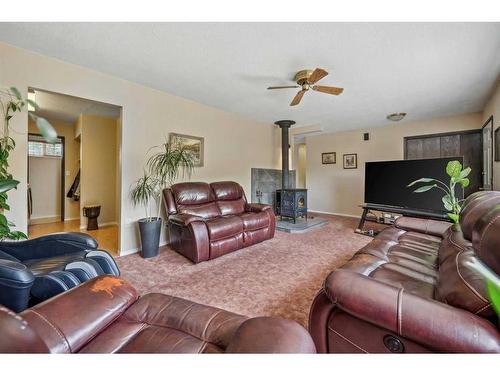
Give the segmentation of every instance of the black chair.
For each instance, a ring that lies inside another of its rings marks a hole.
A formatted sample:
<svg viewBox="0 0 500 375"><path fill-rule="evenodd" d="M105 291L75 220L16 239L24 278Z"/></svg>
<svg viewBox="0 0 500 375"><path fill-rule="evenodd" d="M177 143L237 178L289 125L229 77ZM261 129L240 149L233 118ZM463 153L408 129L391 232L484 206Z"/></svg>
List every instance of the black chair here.
<svg viewBox="0 0 500 375"><path fill-rule="evenodd" d="M98 249L98 242L92 237L83 233L56 233L30 240L14 242L0 242L0 304L18 312L26 308L72 288L92 278L105 274L119 276L120 272L113 258L108 252Z"/></svg>

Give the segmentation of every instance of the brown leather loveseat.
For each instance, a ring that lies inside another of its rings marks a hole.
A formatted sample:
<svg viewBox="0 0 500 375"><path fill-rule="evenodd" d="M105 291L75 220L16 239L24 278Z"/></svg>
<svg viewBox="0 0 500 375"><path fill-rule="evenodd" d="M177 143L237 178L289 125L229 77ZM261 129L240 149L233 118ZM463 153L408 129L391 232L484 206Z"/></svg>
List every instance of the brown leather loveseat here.
<svg viewBox="0 0 500 375"><path fill-rule="evenodd" d="M18 315L0 305L0 353L211 353L315 353L314 344L308 332L296 322L276 317L264 317L250 318L212 307L198 304L179 298L157 293L152 293L139 297L135 289L124 280L113 276L100 276L25 311Z"/></svg>
<svg viewBox="0 0 500 375"><path fill-rule="evenodd" d="M444 352L455 353L500 352L500 334L498 330L498 319L488 298L484 277L471 265L481 262L496 274L500 275L500 192L478 192L468 197L462 210L460 224L453 225L438 221L404 217L399 218L393 227L385 229L369 244L357 252L349 262L329 275L311 307L309 329L319 353L399 353Z"/></svg>
<svg viewBox="0 0 500 375"><path fill-rule="evenodd" d="M178 183L163 191L163 195L168 214L169 240L170 247L196 263L216 258L223 255L274 237L275 229L275 216L271 206L260 204L251 204L247 202L243 189L237 182L226 181L210 183L196 182Z"/></svg>

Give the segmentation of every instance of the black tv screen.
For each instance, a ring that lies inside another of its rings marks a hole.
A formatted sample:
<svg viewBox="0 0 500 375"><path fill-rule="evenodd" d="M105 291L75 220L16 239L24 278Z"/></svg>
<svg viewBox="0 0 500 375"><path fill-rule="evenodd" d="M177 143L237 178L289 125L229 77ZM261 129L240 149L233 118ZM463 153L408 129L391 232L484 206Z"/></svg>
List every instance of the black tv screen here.
<svg viewBox="0 0 500 375"><path fill-rule="evenodd" d="M444 158L413 160L381 161L373 162L367 162L365 166L365 204L371 204L426 211L443 214L447 211L443 208L442 198L445 193L441 190L435 188L423 193L415 193L413 192L417 187L428 184L418 184L409 188L406 186L411 182L424 177L432 178L440 180L448 184L450 179L446 172L446 166L449 161L454 160L458 160L463 164L463 157L454 157L452 158ZM456 195L459 199L463 199L463 188L457 186L455 190Z"/></svg>

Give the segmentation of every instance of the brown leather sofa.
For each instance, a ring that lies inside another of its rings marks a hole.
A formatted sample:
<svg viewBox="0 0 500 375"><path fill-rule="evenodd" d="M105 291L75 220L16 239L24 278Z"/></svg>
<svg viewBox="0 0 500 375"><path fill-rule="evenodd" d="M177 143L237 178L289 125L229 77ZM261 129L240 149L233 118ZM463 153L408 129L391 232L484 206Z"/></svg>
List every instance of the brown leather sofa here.
<svg viewBox="0 0 500 375"><path fill-rule="evenodd" d="M274 237L276 223L272 207L268 205L248 203L242 188L237 182L224 181L209 184L201 182L192 182L175 184L162 192L168 213L169 241L170 247L196 263L212 259Z"/></svg>
<svg viewBox="0 0 500 375"><path fill-rule="evenodd" d="M357 252L348 263L328 276L322 289L313 302L310 314L309 329L319 353L383 353L397 352L415 353L444 352L459 353L500 353L500 334L498 328L498 319L487 297L484 277L471 266L471 262L482 262L498 275L500 271L500 192L480 192L472 195L464 202L460 224L453 225L438 221L404 217L399 218L393 227L385 229L369 244Z"/></svg>
<svg viewBox="0 0 500 375"><path fill-rule="evenodd" d="M315 353L314 343L306 330L296 322L276 317L249 318L219 309L194 303L183 299L156 293L148 294L139 298L135 289L122 279L112 276L100 276L25 311L18 315L0 305L0 353L278 353Z"/></svg>

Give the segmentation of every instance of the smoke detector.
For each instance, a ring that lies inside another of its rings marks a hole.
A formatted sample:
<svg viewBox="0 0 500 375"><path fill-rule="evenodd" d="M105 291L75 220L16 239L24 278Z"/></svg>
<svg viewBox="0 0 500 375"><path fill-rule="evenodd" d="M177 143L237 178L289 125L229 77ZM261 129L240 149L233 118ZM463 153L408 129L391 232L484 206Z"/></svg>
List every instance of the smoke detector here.
<svg viewBox="0 0 500 375"><path fill-rule="evenodd" d="M403 119L407 114L408 113L402 112L398 113L393 113L386 116L387 119L393 121L399 121Z"/></svg>

